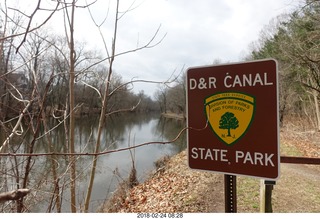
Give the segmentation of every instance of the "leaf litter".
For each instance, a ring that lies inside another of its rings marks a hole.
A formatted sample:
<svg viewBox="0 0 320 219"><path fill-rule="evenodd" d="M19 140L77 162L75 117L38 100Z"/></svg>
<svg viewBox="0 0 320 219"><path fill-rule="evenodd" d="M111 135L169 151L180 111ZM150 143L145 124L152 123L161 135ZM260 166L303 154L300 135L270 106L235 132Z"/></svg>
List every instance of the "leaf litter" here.
<svg viewBox="0 0 320 219"><path fill-rule="evenodd" d="M145 212L160 212L164 213L181 212L187 213L202 212L224 212L224 189L223 174L220 174L204 171L191 170L187 164L187 151L185 150L170 158L166 157L158 162L156 169L148 178L145 182L134 187L130 188L123 183L108 202L103 207L102 212L120 212L124 213ZM278 181L273 191L273 197L272 201L274 212L320 212L320 185L319 181L320 173L320 166L281 164L281 177ZM245 177L238 177L237 188L238 212L259 212L259 205L260 195L259 191L260 179ZM302 156L315 157L320 157L319 150L319 143L313 140L319 138L319 133L313 134L313 138L308 138L286 133L281 131L280 136L281 146L290 147L295 147Z"/></svg>

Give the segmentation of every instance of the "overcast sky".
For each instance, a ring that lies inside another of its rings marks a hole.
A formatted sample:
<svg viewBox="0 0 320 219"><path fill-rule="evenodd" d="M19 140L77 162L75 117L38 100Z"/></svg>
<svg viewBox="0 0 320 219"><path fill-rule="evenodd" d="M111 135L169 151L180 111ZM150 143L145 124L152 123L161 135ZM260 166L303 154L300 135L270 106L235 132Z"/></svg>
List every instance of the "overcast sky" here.
<svg viewBox="0 0 320 219"><path fill-rule="evenodd" d="M144 50L118 57L115 62L115 71L122 75L123 79L127 81L133 78L158 81L166 81L173 72L179 73L182 68L212 64L217 59L223 62L239 62L247 52L249 44L258 39L260 31L269 23L271 19L283 13L289 12L298 4L296 0L177 0L135 0L134 9L121 18L119 24L118 43L116 49L117 53L133 49L147 43L161 24L161 28L155 39L155 43L165 36L160 44L151 49ZM90 46L103 50L103 44L97 28L93 24L87 9L78 9L76 13L77 25L75 29L75 34L80 41L87 41ZM102 22L109 7L109 14L102 30L109 46L112 38L112 22L115 1L100 0L90 7L94 18L98 23ZM152 96L158 85L139 83L134 86L134 91L144 90L146 94ZM56 22L49 24L58 31L62 31L63 24L56 14ZM126 10L131 4L133 0L120 0L120 11ZM28 4L35 6L38 0L27 0ZM50 4L54 4L49 0L44 0Z"/></svg>

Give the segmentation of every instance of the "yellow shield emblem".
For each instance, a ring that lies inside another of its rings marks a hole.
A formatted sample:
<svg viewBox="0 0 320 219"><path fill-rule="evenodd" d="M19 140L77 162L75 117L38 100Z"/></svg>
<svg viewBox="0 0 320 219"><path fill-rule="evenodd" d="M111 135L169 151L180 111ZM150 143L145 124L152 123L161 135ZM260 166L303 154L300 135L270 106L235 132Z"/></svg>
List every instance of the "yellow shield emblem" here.
<svg viewBox="0 0 320 219"><path fill-rule="evenodd" d="M255 97L243 93L231 92L226 92L222 93L215 94L205 99L205 108L207 119L213 131L218 137L222 141L228 145L231 145L241 138L245 134L249 127L253 119L254 114L255 110Z"/></svg>

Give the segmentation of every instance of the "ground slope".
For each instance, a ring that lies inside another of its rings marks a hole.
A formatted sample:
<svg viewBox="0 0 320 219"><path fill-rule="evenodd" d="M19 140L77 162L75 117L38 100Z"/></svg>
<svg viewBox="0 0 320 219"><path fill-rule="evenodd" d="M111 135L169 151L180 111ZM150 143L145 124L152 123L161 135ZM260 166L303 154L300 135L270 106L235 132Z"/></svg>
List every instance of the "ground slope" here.
<svg viewBox="0 0 320 219"><path fill-rule="evenodd" d="M121 195L114 197L112 202L107 204L103 212L207 212L224 212L224 190L223 175L209 172L192 170L187 167L187 154L186 150L169 159L164 165L151 175L149 179L135 187L121 192ZM320 166L296 164L281 164L281 176L273 190L273 197L272 201L274 212L316 212L320 213ZM238 212L260 212L260 179L245 177L237 177L237 190ZM297 139L289 138L287 134L281 133L281 143L283 148L282 153L292 153L295 155L320 157L318 144L307 143ZM303 144L299 146L296 141Z"/></svg>

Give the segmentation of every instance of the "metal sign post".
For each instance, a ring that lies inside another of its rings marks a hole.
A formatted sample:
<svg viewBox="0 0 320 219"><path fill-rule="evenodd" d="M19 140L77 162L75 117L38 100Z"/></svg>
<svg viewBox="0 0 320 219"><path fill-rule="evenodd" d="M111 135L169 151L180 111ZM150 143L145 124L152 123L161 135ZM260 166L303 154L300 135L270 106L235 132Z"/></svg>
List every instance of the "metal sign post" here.
<svg viewBox="0 0 320 219"><path fill-rule="evenodd" d="M225 212L228 213L236 213L237 211L237 200L236 181L236 176L234 175L229 175L225 174L224 176L225 192Z"/></svg>
<svg viewBox="0 0 320 219"><path fill-rule="evenodd" d="M276 183L275 181L263 180L261 180L260 191L260 212L263 213L271 213L273 212L272 203L272 193L273 187Z"/></svg>

